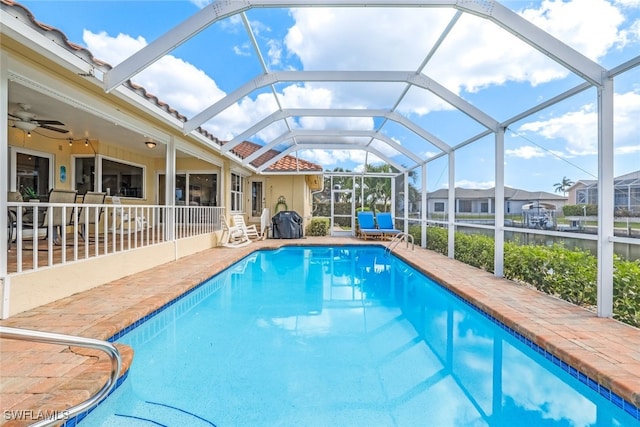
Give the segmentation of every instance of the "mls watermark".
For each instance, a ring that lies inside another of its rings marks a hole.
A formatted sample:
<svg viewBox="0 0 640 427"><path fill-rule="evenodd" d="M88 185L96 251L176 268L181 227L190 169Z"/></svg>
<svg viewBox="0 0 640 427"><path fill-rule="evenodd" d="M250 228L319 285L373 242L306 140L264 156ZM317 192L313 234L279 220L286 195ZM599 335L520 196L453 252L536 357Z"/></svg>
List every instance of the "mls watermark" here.
<svg viewBox="0 0 640 427"><path fill-rule="evenodd" d="M37 421L54 418L59 420L68 419L69 417L69 411L39 410L3 410L3 417L5 421L13 420L26 421Z"/></svg>

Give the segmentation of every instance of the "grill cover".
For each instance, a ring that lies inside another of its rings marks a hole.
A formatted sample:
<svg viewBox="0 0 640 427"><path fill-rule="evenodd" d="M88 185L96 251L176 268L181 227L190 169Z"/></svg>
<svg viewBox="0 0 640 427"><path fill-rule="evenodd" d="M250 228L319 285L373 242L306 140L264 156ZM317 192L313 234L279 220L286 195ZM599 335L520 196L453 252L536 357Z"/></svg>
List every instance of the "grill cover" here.
<svg viewBox="0 0 640 427"><path fill-rule="evenodd" d="M272 237L280 239L288 239L303 238L303 219L296 211L281 211L272 217Z"/></svg>

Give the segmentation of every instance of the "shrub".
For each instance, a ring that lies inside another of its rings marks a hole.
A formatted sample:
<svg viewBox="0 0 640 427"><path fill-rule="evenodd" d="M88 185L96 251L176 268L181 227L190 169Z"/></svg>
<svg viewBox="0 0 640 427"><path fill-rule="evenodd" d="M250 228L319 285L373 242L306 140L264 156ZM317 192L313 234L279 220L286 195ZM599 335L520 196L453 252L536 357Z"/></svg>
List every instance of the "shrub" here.
<svg viewBox="0 0 640 427"><path fill-rule="evenodd" d="M306 231L306 235L311 236L326 236L328 231L329 225L329 218L313 218L307 227Z"/></svg>
<svg viewBox="0 0 640 427"><path fill-rule="evenodd" d="M581 216L585 215L585 211L587 216L598 216L598 206L596 205L566 205L562 208L564 216ZM586 206L586 210L583 208Z"/></svg>
<svg viewBox="0 0 640 427"><path fill-rule="evenodd" d="M617 257L614 260L613 310L615 318L621 321L635 326L640 327L640 260L628 261L622 260Z"/></svg>
<svg viewBox="0 0 640 427"><path fill-rule="evenodd" d="M504 274L505 278L529 285L545 293L556 296L572 303L591 308L597 304L597 258L588 251L579 249L570 250L558 243L552 246L532 245L521 245L518 241L504 243ZM616 256L614 260L613 295L613 317L632 326L640 327L640 261L625 261ZM493 271L494 253L494 239L489 236L456 232L455 237L455 258L460 261L488 271ZM427 227L427 249L446 255L448 248L448 229L437 227ZM418 226L409 230L415 239L421 234Z"/></svg>

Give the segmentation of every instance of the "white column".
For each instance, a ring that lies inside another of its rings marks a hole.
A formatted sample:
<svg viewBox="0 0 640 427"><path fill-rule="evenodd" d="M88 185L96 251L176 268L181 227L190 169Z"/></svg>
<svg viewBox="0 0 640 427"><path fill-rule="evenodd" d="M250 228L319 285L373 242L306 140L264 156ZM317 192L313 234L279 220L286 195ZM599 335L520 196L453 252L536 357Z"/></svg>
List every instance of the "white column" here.
<svg viewBox="0 0 640 427"><path fill-rule="evenodd" d="M503 277L504 273L504 213L505 209L504 172L504 135L505 129L501 128L495 135L495 215L494 242L494 275L498 277Z"/></svg>
<svg viewBox="0 0 640 427"><path fill-rule="evenodd" d="M427 196L427 164L423 162L422 167L422 174L421 205L421 247L426 249L427 241L427 210L428 203Z"/></svg>
<svg viewBox="0 0 640 427"><path fill-rule="evenodd" d="M177 218L175 208L176 173L176 154L175 141L173 136L171 136L166 146L166 150L165 157L166 157L165 172L166 183L165 190L165 199L167 218L165 226L166 233L166 240L169 241L174 240L175 236L175 223Z"/></svg>
<svg viewBox="0 0 640 427"><path fill-rule="evenodd" d="M455 227L454 225L456 208L455 201L455 151L451 151L448 156L449 162L449 170L448 183L449 187L448 192L448 257L452 259L455 257Z"/></svg>
<svg viewBox="0 0 640 427"><path fill-rule="evenodd" d="M603 86L598 89L598 217L598 249L597 306L597 313L599 317L611 317L613 313L613 262L614 244L610 239L614 234L614 176L613 172L614 162L613 132L613 101L614 91L613 78L604 78Z"/></svg>
<svg viewBox="0 0 640 427"><path fill-rule="evenodd" d="M404 207L404 232L408 234L409 228L409 185L408 181L409 179L409 173L404 171L404 201L403 199Z"/></svg>
<svg viewBox="0 0 640 427"><path fill-rule="evenodd" d="M396 206L395 201L396 197L396 182L395 177L391 177L393 178L387 178L391 180L391 186L390 184L391 190L391 205L390 210L393 216L394 215L395 215Z"/></svg>
<svg viewBox="0 0 640 427"><path fill-rule="evenodd" d="M0 165L4 165L2 169L4 176L0 177L0 283L0 287L2 301L0 308L0 318L4 319L8 317L10 305L10 286L9 279L7 275L8 241L8 231L6 225L8 220L7 205L7 201L8 185L6 172L9 168L8 147L8 126L6 125L8 118L8 69L7 65L8 59L6 53L0 51L0 118L2 121L2 126L0 126Z"/></svg>

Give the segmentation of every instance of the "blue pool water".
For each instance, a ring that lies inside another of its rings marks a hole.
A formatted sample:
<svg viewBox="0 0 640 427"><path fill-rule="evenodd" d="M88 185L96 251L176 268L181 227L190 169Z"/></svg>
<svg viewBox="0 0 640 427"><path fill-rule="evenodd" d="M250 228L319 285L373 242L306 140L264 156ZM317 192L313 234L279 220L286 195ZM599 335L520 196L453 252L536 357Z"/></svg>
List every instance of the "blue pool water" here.
<svg viewBox="0 0 640 427"><path fill-rule="evenodd" d="M289 247L274 251L259 251L212 278L117 340L132 346L136 355L126 381L102 404L81 421L81 426L515 426L640 426L636 409L616 397L604 399L605 390L580 378L577 372L502 326L380 248L379 247Z"/></svg>

